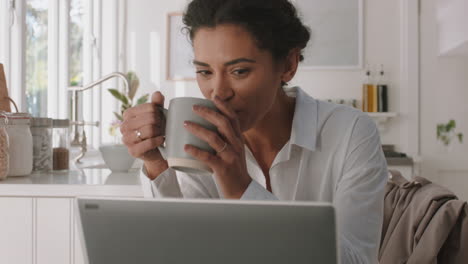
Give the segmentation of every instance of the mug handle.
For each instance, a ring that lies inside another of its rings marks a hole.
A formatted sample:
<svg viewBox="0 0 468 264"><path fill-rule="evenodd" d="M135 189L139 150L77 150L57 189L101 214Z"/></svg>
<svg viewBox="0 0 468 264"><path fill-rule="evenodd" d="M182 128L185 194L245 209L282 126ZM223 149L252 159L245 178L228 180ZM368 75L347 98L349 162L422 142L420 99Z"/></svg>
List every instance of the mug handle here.
<svg viewBox="0 0 468 264"><path fill-rule="evenodd" d="M160 146L158 148L162 155L164 159L167 159L166 154L166 142L165 142ZM161 106L158 107L158 108L161 113L163 114L165 119L167 120L168 109L165 108ZM166 130L164 133L164 137L166 134Z"/></svg>

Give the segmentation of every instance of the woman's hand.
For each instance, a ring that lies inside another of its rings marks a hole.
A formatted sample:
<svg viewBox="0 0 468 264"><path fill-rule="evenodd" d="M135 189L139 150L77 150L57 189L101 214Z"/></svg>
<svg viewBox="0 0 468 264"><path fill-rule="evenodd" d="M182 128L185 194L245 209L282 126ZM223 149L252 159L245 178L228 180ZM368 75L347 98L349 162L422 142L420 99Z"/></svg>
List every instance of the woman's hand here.
<svg viewBox="0 0 468 264"><path fill-rule="evenodd" d="M159 91L152 94L151 103L142 104L128 109L123 113L123 122L120 128L123 138L122 137L123 142L127 147L129 152L132 156L143 160L147 171L148 177L153 180L164 171L168 168L167 162L162 156L158 148L163 144L165 139L164 135L165 121L163 115L159 108L164 105L164 97Z"/></svg>
<svg viewBox="0 0 468 264"><path fill-rule="evenodd" d="M230 106L218 98L215 98L214 103L221 113L216 112L209 108L201 106L194 106L193 111L200 116L216 126L219 133L208 130L194 123L186 121L184 124L187 130L202 140L206 141L217 153L213 154L190 145L185 145L185 151L201 162L203 162L212 169L219 183L225 197L229 199L239 199L243 194L252 180L248 173L245 158L244 142L240 128L239 121L237 115Z"/></svg>

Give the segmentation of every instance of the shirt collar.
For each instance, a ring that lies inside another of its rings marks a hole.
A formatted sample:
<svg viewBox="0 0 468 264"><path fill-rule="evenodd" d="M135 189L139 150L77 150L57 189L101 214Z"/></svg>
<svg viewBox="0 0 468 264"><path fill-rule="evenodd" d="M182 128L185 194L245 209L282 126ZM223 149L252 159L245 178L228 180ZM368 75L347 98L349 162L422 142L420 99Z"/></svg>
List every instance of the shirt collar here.
<svg viewBox="0 0 468 264"><path fill-rule="evenodd" d="M311 151L315 151L316 149L318 116L318 105L317 101L306 93L299 87L292 87L290 88L286 88L285 91L287 95L292 97L296 97L295 111L293 119L290 141L288 142L292 145L296 145L307 149Z"/></svg>
<svg viewBox="0 0 468 264"><path fill-rule="evenodd" d="M291 159L292 147L294 145L304 148L310 151L315 151L316 149L318 114L318 102L298 87L292 87L290 88L285 88L285 91L288 96L296 98L295 107L290 139L280 151L273 162L272 167L280 163ZM254 166L249 169L254 170L258 165L254 157L246 145L245 144L246 157L248 161L252 162ZM253 178L265 186L265 178L257 175L263 175L261 172L251 174L259 176Z"/></svg>

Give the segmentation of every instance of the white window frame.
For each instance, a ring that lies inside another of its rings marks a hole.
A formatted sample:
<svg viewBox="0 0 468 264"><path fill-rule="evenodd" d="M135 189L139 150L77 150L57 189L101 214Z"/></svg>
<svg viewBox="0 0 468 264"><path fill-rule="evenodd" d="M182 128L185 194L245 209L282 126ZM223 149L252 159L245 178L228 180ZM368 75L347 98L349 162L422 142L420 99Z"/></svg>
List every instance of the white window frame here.
<svg viewBox="0 0 468 264"><path fill-rule="evenodd" d="M8 86L11 79L10 74L10 67L7 67L7 65L10 65L10 40L11 38L10 25L13 21L10 20L14 18L11 15L12 9L10 1L0 1L0 63L4 64L5 68L4 67L6 78L7 84Z"/></svg>
<svg viewBox="0 0 468 264"><path fill-rule="evenodd" d="M4 64L4 67L9 95L16 103L20 111L26 111L26 103L24 68L25 62L24 49L25 39L24 6L25 0L8 0L6 1L0 1L0 16L1 22L0 41L2 41L0 51L0 63ZM21 87L18 89L12 89L12 87Z"/></svg>
<svg viewBox="0 0 468 264"><path fill-rule="evenodd" d="M115 71L126 72L126 49L125 45L126 37L126 28L127 0L84 0L87 15L85 19L84 46L84 74L83 83L87 84ZM84 92L81 97L81 104L83 111L82 119L87 122L100 121L100 127L86 127L85 130L88 138L88 142L96 148L103 143L113 142L113 138L109 135L108 130L110 122L115 119L113 112L119 110L119 104L116 99L111 96L107 89L112 88L120 89L122 86L121 81L116 79L112 79L89 91Z"/></svg>
<svg viewBox="0 0 468 264"><path fill-rule="evenodd" d="M69 51L69 25L70 1L52 0L48 0L49 4L48 17L49 21L48 28L48 84L48 103L47 108L48 117L51 117L65 119L69 117L69 112L67 107L68 97L68 92L62 87L68 87L69 75L69 61L68 57Z"/></svg>
<svg viewBox="0 0 468 264"><path fill-rule="evenodd" d="M125 59L126 10L127 0L83 0L85 11L84 21L83 66L83 83L87 84L113 71L125 71L126 66ZM56 0L49 0L48 49L48 100L47 109L48 117L55 118L69 118L71 114L69 102L69 93L62 87L69 87L69 51L70 1ZM26 0L1 0L0 5L0 63L4 64L5 72L10 96L17 104L21 112L27 112L25 78L25 22ZM101 121L100 128L86 127L88 143L96 147L100 145L102 141L110 141L108 134L108 123L114 119L112 112L117 110L119 106L106 90L110 88L118 88L121 84L116 80L112 80L90 91L84 92L81 97L80 107L83 111L79 119L86 121ZM14 23L10 25L12 18Z"/></svg>

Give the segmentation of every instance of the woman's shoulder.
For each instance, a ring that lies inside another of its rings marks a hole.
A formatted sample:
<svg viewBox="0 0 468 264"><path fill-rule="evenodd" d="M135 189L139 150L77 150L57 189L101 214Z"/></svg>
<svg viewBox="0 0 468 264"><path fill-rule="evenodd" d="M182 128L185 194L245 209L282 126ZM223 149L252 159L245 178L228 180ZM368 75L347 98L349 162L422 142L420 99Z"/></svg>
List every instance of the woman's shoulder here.
<svg viewBox="0 0 468 264"><path fill-rule="evenodd" d="M332 103L324 100L316 99L311 96L306 92L300 89L301 88L296 88L296 95L298 99L303 106L302 108L307 108L308 115L315 115L317 120L317 127L320 128L326 126L331 126L339 128L345 128L350 126L354 124L359 121L359 123L367 123L371 125L375 123L369 116L369 115L356 108L345 105Z"/></svg>
<svg viewBox="0 0 468 264"><path fill-rule="evenodd" d="M348 125L353 123L359 120L365 120L371 122L373 122L369 115L363 112L359 109L345 105L337 104L326 101L314 99L317 103L318 107L317 106L319 120L319 124L321 121L323 124L328 123L338 123L342 125Z"/></svg>
<svg viewBox="0 0 468 264"><path fill-rule="evenodd" d="M318 118L317 124L319 133L322 139L340 142L348 142L352 138L367 137L373 134L378 134L378 129L373 119L367 114L358 109L348 106L330 103L325 101L317 100Z"/></svg>
<svg viewBox="0 0 468 264"><path fill-rule="evenodd" d="M315 142L310 145L324 145L331 146L348 141L357 136L364 136L377 133L376 126L374 121L365 113L358 109L351 107L332 103L314 98L299 88L296 88L291 95L296 96L296 109L293 126L294 134L305 141Z"/></svg>

